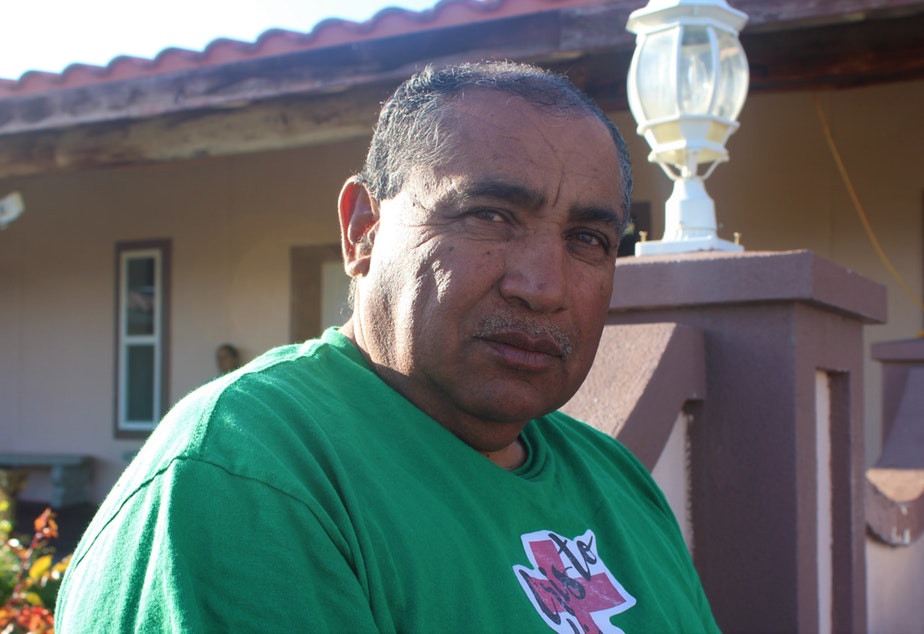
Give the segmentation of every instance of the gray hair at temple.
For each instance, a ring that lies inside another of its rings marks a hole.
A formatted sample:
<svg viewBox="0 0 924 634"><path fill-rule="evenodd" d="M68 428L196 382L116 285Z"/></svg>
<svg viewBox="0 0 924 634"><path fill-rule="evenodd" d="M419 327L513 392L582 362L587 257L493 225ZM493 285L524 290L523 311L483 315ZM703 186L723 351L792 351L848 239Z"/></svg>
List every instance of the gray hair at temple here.
<svg viewBox="0 0 924 634"><path fill-rule="evenodd" d="M389 100L384 102L362 171L357 176L376 200L386 200L395 196L401 191L409 175L419 166L438 163L441 157L441 141L445 138L440 129L443 119L452 111L447 106L467 89L476 88L494 90L520 97L538 109L567 116L573 114L595 116L607 126L620 158L619 174L624 195L620 205L624 229L628 224L632 189L631 165L626 145L619 131L596 104L566 77L534 66L502 61L491 61L436 68L428 66L401 84Z"/></svg>

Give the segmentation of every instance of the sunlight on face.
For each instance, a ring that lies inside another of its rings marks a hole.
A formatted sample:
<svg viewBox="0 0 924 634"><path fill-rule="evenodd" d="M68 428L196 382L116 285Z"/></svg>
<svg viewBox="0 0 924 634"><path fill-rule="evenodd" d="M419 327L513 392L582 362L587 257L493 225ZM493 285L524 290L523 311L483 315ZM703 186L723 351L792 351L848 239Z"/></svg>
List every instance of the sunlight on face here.
<svg viewBox="0 0 924 634"><path fill-rule="evenodd" d="M608 309L620 226L619 207L622 195L616 147L602 122L590 116L564 118L541 112L520 99L486 90L467 92L465 100L453 103L455 127L446 160L411 178L397 197L383 201L367 276L360 280L359 327L366 330L367 353L389 384L474 447L491 442L497 430L511 430L562 405L579 387L592 363Z"/></svg>

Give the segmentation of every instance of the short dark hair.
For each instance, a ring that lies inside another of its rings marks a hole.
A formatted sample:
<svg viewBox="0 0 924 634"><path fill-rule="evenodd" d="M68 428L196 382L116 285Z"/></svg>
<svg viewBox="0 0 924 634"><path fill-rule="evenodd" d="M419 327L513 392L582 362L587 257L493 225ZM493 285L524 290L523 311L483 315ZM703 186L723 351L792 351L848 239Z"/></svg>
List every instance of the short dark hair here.
<svg viewBox="0 0 924 634"><path fill-rule="evenodd" d="M239 351L237 347L229 343L223 343L217 347L216 352L223 350L225 350L230 354L233 359L238 360L240 359Z"/></svg>
<svg viewBox="0 0 924 634"><path fill-rule="evenodd" d="M431 164L438 159L440 150L438 129L450 101L472 87L499 91L521 97L536 108L563 113L576 110L581 114L595 116L607 126L619 156L623 200L619 202L624 226L628 225L632 188L631 165L626 145L618 129L594 102L566 77L534 66L504 61L488 61L476 63L466 63L437 69L429 65L400 85L383 105L363 168L357 178L377 201L395 197L402 189L415 166Z"/></svg>

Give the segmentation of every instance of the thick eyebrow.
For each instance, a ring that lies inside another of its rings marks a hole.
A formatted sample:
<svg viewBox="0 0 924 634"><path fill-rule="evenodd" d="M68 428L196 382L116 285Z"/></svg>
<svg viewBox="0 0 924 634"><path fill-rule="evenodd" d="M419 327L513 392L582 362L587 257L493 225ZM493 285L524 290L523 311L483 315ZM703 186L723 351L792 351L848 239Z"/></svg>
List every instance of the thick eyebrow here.
<svg viewBox="0 0 924 634"><path fill-rule="evenodd" d="M484 179L471 184L458 193L460 196L471 197L481 197L492 198L508 202L519 207L530 209L539 209L546 201L544 195L527 187L504 181L493 179Z"/></svg>

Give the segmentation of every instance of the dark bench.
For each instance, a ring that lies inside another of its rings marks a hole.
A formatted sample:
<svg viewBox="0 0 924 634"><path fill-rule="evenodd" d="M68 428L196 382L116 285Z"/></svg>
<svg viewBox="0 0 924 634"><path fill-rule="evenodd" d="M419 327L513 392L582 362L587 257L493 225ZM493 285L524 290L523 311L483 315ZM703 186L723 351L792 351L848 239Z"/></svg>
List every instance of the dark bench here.
<svg viewBox="0 0 924 634"><path fill-rule="evenodd" d="M0 469L50 469L52 487L51 506L55 508L90 502L88 487L92 474L92 458L86 455L60 454L0 453Z"/></svg>

